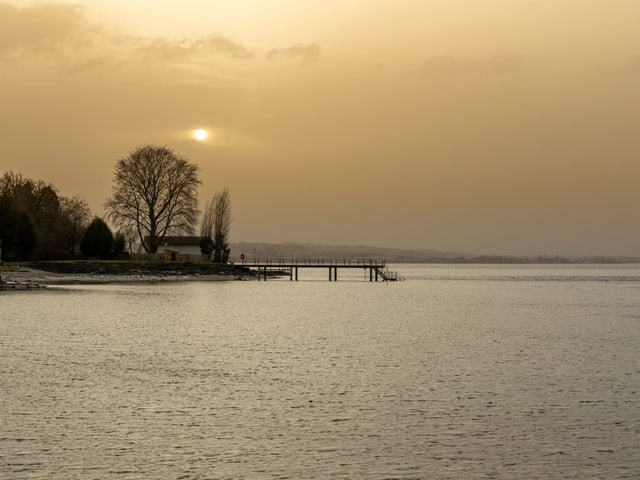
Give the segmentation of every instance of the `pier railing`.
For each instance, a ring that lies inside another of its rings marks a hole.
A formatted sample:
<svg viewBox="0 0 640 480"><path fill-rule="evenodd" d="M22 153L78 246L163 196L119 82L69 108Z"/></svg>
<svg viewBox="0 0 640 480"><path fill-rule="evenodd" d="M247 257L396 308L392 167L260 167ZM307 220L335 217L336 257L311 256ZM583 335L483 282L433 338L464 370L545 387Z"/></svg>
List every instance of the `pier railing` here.
<svg viewBox="0 0 640 480"><path fill-rule="evenodd" d="M386 265L386 260L382 259L287 259L282 258L278 259L246 259L241 261L238 265L276 267L280 266L284 267L299 266L315 266L320 267L324 266L328 267L333 266L354 267L377 268L384 268Z"/></svg>
<svg viewBox="0 0 640 480"><path fill-rule="evenodd" d="M256 269L259 278L266 280L269 274L288 274L290 280L298 280L298 271L301 269L327 269L329 281L338 281L338 271L344 269L348 270L357 269L361 269L368 270L369 276L369 281L377 281L380 279L384 281L395 281L399 279L398 275L394 272L390 272L386 267L386 260L369 258L370 259L288 259L281 258L277 259L243 259L239 265L252 269Z"/></svg>

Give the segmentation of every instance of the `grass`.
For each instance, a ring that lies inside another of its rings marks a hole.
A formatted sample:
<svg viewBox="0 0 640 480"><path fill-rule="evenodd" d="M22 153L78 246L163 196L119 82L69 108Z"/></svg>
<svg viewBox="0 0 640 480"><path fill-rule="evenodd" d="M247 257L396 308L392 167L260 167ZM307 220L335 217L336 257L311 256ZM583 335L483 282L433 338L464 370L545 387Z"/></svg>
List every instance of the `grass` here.
<svg viewBox="0 0 640 480"><path fill-rule="evenodd" d="M14 262L2 261L4 262L0 262L0 272L5 271L10 271L20 266L20 262Z"/></svg>
<svg viewBox="0 0 640 480"><path fill-rule="evenodd" d="M90 263L91 264L114 265L142 265L165 264L174 264L178 265L182 264L199 265L214 265L214 263L210 261L190 261L184 262L180 261L176 262L169 262L162 260L137 260L115 259L93 259L85 260L74 259L70 260L56 260L33 262L32 263L67 264L69 265Z"/></svg>

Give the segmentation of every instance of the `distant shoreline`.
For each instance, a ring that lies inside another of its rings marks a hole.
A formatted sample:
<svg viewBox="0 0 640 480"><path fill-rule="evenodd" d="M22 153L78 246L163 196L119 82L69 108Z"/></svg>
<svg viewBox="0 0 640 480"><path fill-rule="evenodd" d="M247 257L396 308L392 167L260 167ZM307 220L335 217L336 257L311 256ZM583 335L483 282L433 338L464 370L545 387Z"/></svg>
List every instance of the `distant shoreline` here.
<svg viewBox="0 0 640 480"><path fill-rule="evenodd" d="M527 264L536 265L571 264L569 265L590 264L596 265L617 264L640 264L640 258L597 257L555 258L534 258L520 257L480 256L478 257L444 258L433 258L410 261L387 260L387 263L406 264L476 264L499 265L525 265Z"/></svg>
<svg viewBox="0 0 640 480"><path fill-rule="evenodd" d="M231 242L231 249L238 257L242 252L248 259L294 259L298 258L326 260L331 259L385 259L388 265L393 263L450 264L591 264L603 264L640 263L640 256L626 255L568 255L544 254L537 255L515 254L493 254L462 252L442 251L431 249L411 249L380 247L365 245L327 245L289 242L284 243L248 242Z"/></svg>
<svg viewBox="0 0 640 480"><path fill-rule="evenodd" d="M20 266L10 267L0 271L0 291L38 290L53 286L76 285L165 283L191 281L232 281L257 279L256 273L241 265L224 265L204 263L175 263L101 262L35 262ZM442 258L417 261L405 261L391 260L386 264L452 265L618 265L629 264L640 264L640 259L631 259L626 261L604 257L600 259L566 259L560 258L537 260L508 257L476 257L461 259Z"/></svg>

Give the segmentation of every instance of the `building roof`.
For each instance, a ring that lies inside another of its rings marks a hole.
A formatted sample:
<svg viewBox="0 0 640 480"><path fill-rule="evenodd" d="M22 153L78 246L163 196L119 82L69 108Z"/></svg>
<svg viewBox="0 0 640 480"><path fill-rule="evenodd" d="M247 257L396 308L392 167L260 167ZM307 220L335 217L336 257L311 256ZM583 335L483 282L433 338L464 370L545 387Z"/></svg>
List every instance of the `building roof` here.
<svg viewBox="0 0 640 480"><path fill-rule="evenodd" d="M199 236L165 236L163 240L160 243L161 246L200 246L200 243L203 237Z"/></svg>

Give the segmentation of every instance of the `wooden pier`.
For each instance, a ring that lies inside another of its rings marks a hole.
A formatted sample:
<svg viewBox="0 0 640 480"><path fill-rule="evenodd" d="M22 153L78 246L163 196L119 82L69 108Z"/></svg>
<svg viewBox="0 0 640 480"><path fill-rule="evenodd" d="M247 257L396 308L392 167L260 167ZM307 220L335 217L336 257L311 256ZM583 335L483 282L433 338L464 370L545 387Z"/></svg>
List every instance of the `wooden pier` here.
<svg viewBox="0 0 640 480"><path fill-rule="evenodd" d="M266 281L269 276L289 276L290 281L299 281L299 269L326 269L328 272L328 281L338 281L338 271L345 269L361 269L368 273L369 282L378 281L398 281L399 277L396 272L392 272L387 269L386 260L376 259L343 259L339 260L333 259L319 259L315 260L309 259L294 259L288 260L284 259L251 260L243 261L238 265L249 268L257 272L258 278Z"/></svg>

